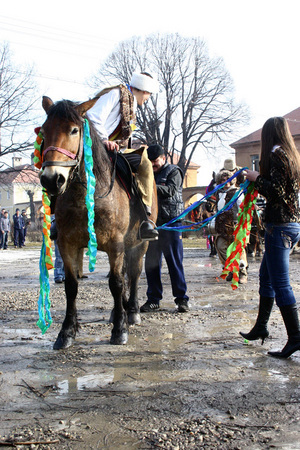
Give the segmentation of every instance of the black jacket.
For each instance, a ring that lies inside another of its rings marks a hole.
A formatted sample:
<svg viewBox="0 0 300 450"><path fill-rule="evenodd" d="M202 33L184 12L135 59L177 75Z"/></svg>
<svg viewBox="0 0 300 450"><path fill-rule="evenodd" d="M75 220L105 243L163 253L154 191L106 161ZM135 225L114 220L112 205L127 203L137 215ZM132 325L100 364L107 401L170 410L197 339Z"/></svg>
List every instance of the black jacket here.
<svg viewBox="0 0 300 450"><path fill-rule="evenodd" d="M158 205L158 214L157 225L161 225L180 215L184 211L184 206L182 196L183 173L178 166L167 163L160 169L160 171L154 174L157 187Z"/></svg>

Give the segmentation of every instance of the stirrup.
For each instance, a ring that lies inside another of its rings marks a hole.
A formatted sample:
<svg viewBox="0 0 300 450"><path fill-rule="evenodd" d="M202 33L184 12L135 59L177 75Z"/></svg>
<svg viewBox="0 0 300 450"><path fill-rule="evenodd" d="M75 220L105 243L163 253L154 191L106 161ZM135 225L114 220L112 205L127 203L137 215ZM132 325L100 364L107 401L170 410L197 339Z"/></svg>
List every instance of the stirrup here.
<svg viewBox="0 0 300 450"><path fill-rule="evenodd" d="M159 235L158 231L155 228L155 223L151 220L149 219L146 221L141 222L139 229L139 239L142 240L152 241L153 240L157 240ZM152 223L154 227L153 228L150 224L150 222Z"/></svg>

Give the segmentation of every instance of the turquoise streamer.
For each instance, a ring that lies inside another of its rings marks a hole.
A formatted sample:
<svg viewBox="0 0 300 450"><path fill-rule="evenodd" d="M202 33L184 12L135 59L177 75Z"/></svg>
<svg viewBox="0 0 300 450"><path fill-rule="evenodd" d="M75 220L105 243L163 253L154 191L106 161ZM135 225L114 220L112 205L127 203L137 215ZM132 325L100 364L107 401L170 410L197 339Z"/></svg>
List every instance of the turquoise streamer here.
<svg viewBox="0 0 300 450"><path fill-rule="evenodd" d="M173 227L169 225L186 217L190 211L196 208L206 201L210 197L224 186L230 181L237 177L241 172L248 168L243 166L243 168L234 173L227 181L219 185L200 200L194 203L186 209L180 215L166 223L156 228L170 231L182 232L187 231L197 231L202 228L206 226L211 221L223 212L228 210L232 208L234 204L240 196L246 192L250 182L247 180L241 185L232 198L222 209L212 216L200 222L194 223L190 225L184 225L177 227Z"/></svg>
<svg viewBox="0 0 300 450"><path fill-rule="evenodd" d="M46 266L46 262L45 258L46 252L45 237L43 234L43 241L40 256L40 260L39 264L40 270L40 293L38 301L38 305L39 319L37 322L37 326L41 329L43 335L51 325L52 321L50 309L51 308L50 295L49 273Z"/></svg>
<svg viewBox="0 0 300 450"><path fill-rule="evenodd" d="M89 258L89 271L93 272L95 268L96 259L97 251L97 243L94 225L95 212L94 211L94 197L96 182L93 172L92 140L91 140L88 120L85 119L83 128L84 130L83 141L84 155L84 159L86 176L87 192L85 197L85 201L88 213L88 229L89 235L88 250L86 254Z"/></svg>

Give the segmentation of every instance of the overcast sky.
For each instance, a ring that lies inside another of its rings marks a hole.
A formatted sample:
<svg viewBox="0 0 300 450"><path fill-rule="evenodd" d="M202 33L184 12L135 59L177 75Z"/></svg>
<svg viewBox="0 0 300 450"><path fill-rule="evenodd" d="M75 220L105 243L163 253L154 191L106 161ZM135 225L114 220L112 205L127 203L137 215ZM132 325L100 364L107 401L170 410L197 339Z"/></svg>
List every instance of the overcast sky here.
<svg viewBox="0 0 300 450"><path fill-rule="evenodd" d="M0 41L10 42L14 62L36 65L40 95L49 95L54 101L64 98L75 100L85 100L94 93L84 85L87 78L96 72L100 64L113 50L120 41L136 36L144 36L155 32L166 33L177 32L184 36L191 37L198 36L206 40L211 56L222 56L236 87L236 98L247 103L251 113L251 121L241 133L242 137L261 127L268 118L275 115L284 115L300 106L299 55L300 41L299 32L300 0L248 0L186 0L180 3L168 0L155 0L142 2L134 0L127 2L117 0L113 2L95 1L76 2L52 0L51 2L10 0L5 3L0 12ZM217 166L221 163L219 158L212 161L202 160L203 168Z"/></svg>

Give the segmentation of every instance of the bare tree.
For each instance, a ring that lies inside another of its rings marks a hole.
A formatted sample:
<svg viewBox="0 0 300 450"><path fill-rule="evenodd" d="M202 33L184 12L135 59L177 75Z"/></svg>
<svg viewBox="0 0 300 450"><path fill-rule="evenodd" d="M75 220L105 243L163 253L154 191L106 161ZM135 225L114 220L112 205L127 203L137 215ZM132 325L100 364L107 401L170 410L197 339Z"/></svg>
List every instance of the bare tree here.
<svg viewBox="0 0 300 450"><path fill-rule="evenodd" d="M133 71L148 71L157 75L160 85L160 92L158 96L152 96L149 102L144 107L139 109L137 116L137 129L134 136L145 144L158 143L169 153L172 161L175 154L180 157L178 163L185 173L195 153L199 150L212 151L236 136L239 128L248 121L248 110L246 106L235 101L233 81L225 67L222 58L210 58L205 42L199 38L185 38L177 34L157 35L149 35L144 39L136 37L120 43L116 50L108 57L93 80L93 86L98 88L104 84L119 82L128 83Z"/></svg>
<svg viewBox="0 0 300 450"><path fill-rule="evenodd" d="M32 129L34 121L33 110L35 103L34 96L36 91L36 87L33 81L33 68L27 68L24 69L13 65L8 44L2 44L0 47L0 153L1 163L3 157L12 154L32 149L33 140L28 138L31 134L26 133L26 129Z"/></svg>

